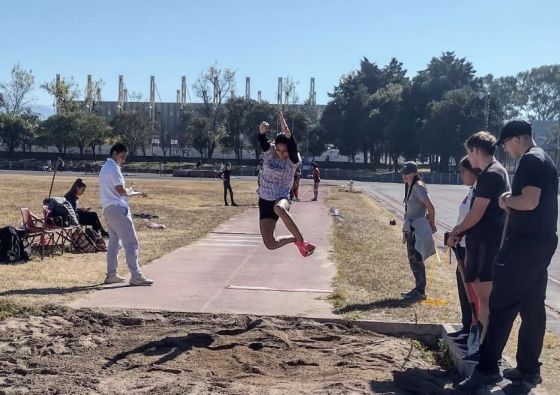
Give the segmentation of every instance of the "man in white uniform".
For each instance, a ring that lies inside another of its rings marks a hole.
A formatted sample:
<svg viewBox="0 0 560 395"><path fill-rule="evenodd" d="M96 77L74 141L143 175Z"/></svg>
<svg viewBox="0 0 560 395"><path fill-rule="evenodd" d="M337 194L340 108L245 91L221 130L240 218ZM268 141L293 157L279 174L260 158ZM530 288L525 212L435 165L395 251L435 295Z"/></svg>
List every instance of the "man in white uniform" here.
<svg viewBox="0 0 560 395"><path fill-rule="evenodd" d="M110 149L110 157L102 167L99 174L99 182L100 196L104 217L108 227L109 239L107 254L107 273L105 284L121 283L127 280L117 274L119 248L124 247L127 266L131 274L130 285L134 286L147 285L152 285L153 281L147 278L142 274L138 261L138 240L128 203L128 196L144 195L129 188L125 190L125 181L120 167L125 161L128 153L126 148L122 143L117 143Z"/></svg>

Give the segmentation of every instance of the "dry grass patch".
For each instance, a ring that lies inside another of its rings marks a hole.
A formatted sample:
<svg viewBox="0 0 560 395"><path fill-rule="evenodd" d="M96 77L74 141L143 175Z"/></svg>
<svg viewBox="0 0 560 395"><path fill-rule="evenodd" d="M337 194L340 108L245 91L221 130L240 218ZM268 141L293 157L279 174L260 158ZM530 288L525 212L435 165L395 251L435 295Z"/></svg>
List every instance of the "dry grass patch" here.
<svg viewBox="0 0 560 395"><path fill-rule="evenodd" d="M134 219L140 242L140 262L145 264L177 248L190 243L206 234L223 222L255 203L255 184L250 182L233 181L236 198L241 207L223 207L223 188L220 181L191 181L170 178L140 180L132 177L126 183L148 193L150 197L131 199L132 213L151 213L161 217L155 221L167 225L167 230L153 230L146 228L144 219ZM63 302L95 287L103 280L105 272L105 254L66 254L41 261L38 257L25 264L15 265L0 265L0 297L14 303L24 306ZM37 214L41 212L42 200L48 193L52 176L0 175L0 199L4 202L0 208L0 226L21 224L20 207L27 207ZM100 214L97 177L83 177L88 188L82 202L83 206L92 206ZM74 181L73 177L57 176L53 196L63 196ZM127 273L122 253L120 267L122 275Z"/></svg>
<svg viewBox="0 0 560 395"><path fill-rule="evenodd" d="M434 256L427 261L428 291L429 300L425 303L417 304L406 304L401 301L400 293L412 289L415 285L406 254L406 247L402 242L402 223L396 218L366 195L341 192L332 192L328 199L329 206L338 208L343 217L340 221L335 222L332 239L334 247L333 258L337 264L338 272L335 282L335 290L333 301L337 312L356 318L374 318L378 319L432 322L455 321L459 318L458 311L458 300L455 287L455 267L448 264L448 258L440 251L441 263ZM397 220L397 226L389 225L392 218Z"/></svg>

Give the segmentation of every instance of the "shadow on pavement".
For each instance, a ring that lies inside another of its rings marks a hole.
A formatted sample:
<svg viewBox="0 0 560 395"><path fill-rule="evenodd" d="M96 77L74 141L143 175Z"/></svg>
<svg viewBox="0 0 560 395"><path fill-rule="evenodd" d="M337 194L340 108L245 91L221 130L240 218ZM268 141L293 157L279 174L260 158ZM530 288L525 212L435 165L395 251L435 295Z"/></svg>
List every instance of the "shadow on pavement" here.
<svg viewBox="0 0 560 395"><path fill-rule="evenodd" d="M410 306L414 304L415 302L394 298L386 298L374 302L359 304L351 304L335 310L334 311L335 314L343 314L358 311L365 311L377 309L394 308L405 308Z"/></svg>

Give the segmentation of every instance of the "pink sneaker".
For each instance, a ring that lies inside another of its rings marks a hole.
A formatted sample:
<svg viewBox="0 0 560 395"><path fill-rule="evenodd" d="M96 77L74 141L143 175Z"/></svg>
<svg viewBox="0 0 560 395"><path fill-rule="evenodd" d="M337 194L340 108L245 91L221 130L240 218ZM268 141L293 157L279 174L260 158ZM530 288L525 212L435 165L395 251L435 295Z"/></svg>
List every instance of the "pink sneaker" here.
<svg viewBox="0 0 560 395"><path fill-rule="evenodd" d="M296 241L295 243L303 257L307 257L313 254L314 252L316 247L312 244L307 242L302 242Z"/></svg>

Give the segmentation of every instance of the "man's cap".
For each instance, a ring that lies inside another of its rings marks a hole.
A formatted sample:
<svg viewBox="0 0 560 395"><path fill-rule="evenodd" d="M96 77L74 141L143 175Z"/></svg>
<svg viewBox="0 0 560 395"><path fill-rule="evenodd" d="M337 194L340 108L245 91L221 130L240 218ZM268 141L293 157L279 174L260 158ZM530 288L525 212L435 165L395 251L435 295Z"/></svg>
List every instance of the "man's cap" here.
<svg viewBox="0 0 560 395"><path fill-rule="evenodd" d="M531 123L525 120L513 120L508 122L502 127L499 138L494 145L500 145L504 143L504 141L510 138L522 135L532 135L532 128Z"/></svg>
<svg viewBox="0 0 560 395"><path fill-rule="evenodd" d="M411 161L407 161L409 162L405 162L401 171L402 174L406 175L416 173L418 172L418 166L415 162Z"/></svg>

